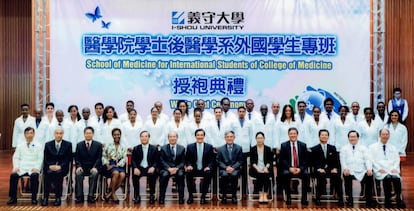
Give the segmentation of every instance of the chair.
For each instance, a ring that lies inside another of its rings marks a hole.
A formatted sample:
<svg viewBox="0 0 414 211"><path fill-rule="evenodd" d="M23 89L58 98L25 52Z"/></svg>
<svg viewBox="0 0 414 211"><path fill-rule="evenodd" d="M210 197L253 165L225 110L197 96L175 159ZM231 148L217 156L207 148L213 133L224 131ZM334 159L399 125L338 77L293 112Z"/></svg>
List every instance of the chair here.
<svg viewBox="0 0 414 211"><path fill-rule="evenodd" d="M18 197L18 200L21 201L31 201L31 195L32 197L31 191L28 192L22 189L29 188L30 188L30 177L29 175L25 175L20 178L20 184L18 190L19 188L20 195L23 197ZM41 172L39 175L39 184L37 196L37 199L41 197L42 195L42 178L43 176Z"/></svg>
<svg viewBox="0 0 414 211"><path fill-rule="evenodd" d="M378 180L374 179L374 197L378 204L385 204L385 200L384 191L382 183L382 180ZM396 203L396 200L392 200L395 198L393 197L392 196L391 201L392 203ZM401 200L403 200L403 196L401 192L400 196ZM391 184L393 189L395 189L394 188L393 184ZM396 194L392 191L393 195L392 193L393 196ZM402 178L400 178L401 182L402 185ZM379 185L379 189L377 188Z"/></svg>
<svg viewBox="0 0 414 211"><path fill-rule="evenodd" d="M328 176L326 179L326 193L321 195L320 197L320 201L323 202L337 202L338 200L339 199L335 198L335 194L332 190L331 188L332 186L331 184L331 180ZM314 177L312 177L311 180L312 194L312 198L315 199L316 199L317 181L318 180ZM329 189L329 193L328 191Z"/></svg>
<svg viewBox="0 0 414 211"><path fill-rule="evenodd" d="M194 177L196 189L196 193L193 193L193 196L194 200L200 200L201 198L201 185L203 181L203 177ZM210 183L209 190L206 194L206 200L211 200L212 198L212 180Z"/></svg>
<svg viewBox="0 0 414 211"><path fill-rule="evenodd" d="M125 173L126 175L124 181L123 188L121 185L120 189L123 189L121 194L120 192L119 194L119 190L117 190L116 194L118 198L118 199L122 201L127 199L129 192L129 170L128 161L125 166ZM100 190L102 200L105 200L105 195L108 191L109 187L108 183L109 185L111 178L104 175L102 175L101 184L101 192ZM99 182L98 185L99 187Z"/></svg>
<svg viewBox="0 0 414 211"><path fill-rule="evenodd" d="M237 194L237 199L238 201L242 200L242 186L241 182L242 183L241 175L240 173L238 180L238 184L239 190ZM217 175L217 189L219 192L219 193L221 192L220 187L220 181L221 179L219 173ZM222 198L221 194L218 194L218 200L221 200ZM227 192L229 187L228 187L226 191ZM242 169L241 170L242 172Z"/></svg>
<svg viewBox="0 0 414 211"><path fill-rule="evenodd" d="M71 195L70 190L72 184L71 179L71 173L70 169L72 168L72 165L69 165L69 170L67 175L63 178L63 182L62 195L61 200L66 200L68 196L70 196ZM42 176L41 190L41 194L43 195L44 189L44 177ZM50 196L55 197L55 195L53 191L51 191Z"/></svg>
<svg viewBox="0 0 414 211"><path fill-rule="evenodd" d="M304 184L302 184L302 179L297 177L292 177L290 187L295 183L298 183L297 190L298 188L298 193L291 193L291 201L300 202L301 202L301 198L303 193L301 191L302 188L300 187ZM285 188L283 189L284 193L283 196L285 201L287 200L286 191L285 193ZM306 195L308 194L306 193L305 193ZM307 197L308 199L308 196Z"/></svg>
<svg viewBox="0 0 414 211"><path fill-rule="evenodd" d="M248 182L247 189L249 200L254 201L258 201L259 199L258 194L256 193L254 193L254 182L257 181L257 178L250 176L250 174L248 174ZM270 196L269 200L272 201L273 199L274 192L273 187L273 181L272 177L269 177L270 183L269 192ZM249 164L248 166L249 170L251 167Z"/></svg>

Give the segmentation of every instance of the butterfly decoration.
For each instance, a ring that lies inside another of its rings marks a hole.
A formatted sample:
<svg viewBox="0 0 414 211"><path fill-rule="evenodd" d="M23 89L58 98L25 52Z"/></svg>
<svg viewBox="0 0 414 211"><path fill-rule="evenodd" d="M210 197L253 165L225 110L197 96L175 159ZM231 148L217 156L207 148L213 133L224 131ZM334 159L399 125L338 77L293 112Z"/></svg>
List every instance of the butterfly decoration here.
<svg viewBox="0 0 414 211"><path fill-rule="evenodd" d="M111 23L112 22L104 22L102 19L101 24L102 22L102 28L110 29L109 28L109 27Z"/></svg>
<svg viewBox="0 0 414 211"><path fill-rule="evenodd" d="M101 12L99 6L97 6L94 11L94 13L85 13L86 17L90 19L93 22L95 22L97 19L102 18Z"/></svg>

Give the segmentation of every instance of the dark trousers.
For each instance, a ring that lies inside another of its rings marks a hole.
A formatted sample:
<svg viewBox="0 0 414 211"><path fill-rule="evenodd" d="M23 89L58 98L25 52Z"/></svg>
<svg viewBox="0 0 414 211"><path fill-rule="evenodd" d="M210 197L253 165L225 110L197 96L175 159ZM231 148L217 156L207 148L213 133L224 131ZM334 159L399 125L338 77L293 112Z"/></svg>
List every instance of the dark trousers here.
<svg viewBox="0 0 414 211"><path fill-rule="evenodd" d="M239 170L235 170L230 174L228 174L225 170L221 169L220 171L219 169L220 181L220 191L223 195L224 197L227 193L227 190L230 185L231 194L234 196L235 196L237 192L238 181L239 175L240 177L240 172Z"/></svg>
<svg viewBox="0 0 414 211"><path fill-rule="evenodd" d="M291 187L290 189L291 179L294 178L300 178L302 181L302 201L307 201L307 191L309 186L310 180L309 175L310 174L301 172L297 175L294 175L290 173L287 173L283 174L284 183L284 187L286 194L287 200L290 200L291 198Z"/></svg>
<svg viewBox="0 0 414 211"><path fill-rule="evenodd" d="M399 177L391 175L387 175L383 180L383 187L384 191L385 201L386 204L390 204L391 202L390 198L391 200L392 193L391 195L392 190L392 186L394 186L394 190L396 195L397 204L401 202L401 180Z"/></svg>
<svg viewBox="0 0 414 211"><path fill-rule="evenodd" d="M372 194L373 180L373 176L369 176L366 174L365 173L364 177L361 182L364 183L365 183L365 197L368 203L369 202L372 200ZM352 182L355 178L356 179L354 175L345 176L344 174L345 192L346 196L349 197L349 200L352 200L353 187Z"/></svg>
<svg viewBox="0 0 414 211"><path fill-rule="evenodd" d="M140 185L139 181L142 176L146 176L149 184L150 191L150 195L153 196L155 193L155 187L157 176L156 171L150 174L148 172L148 167L146 168L138 167L141 173L139 176L134 174L133 175L132 179L133 179L134 192L134 196L136 197L140 195Z"/></svg>
<svg viewBox="0 0 414 211"><path fill-rule="evenodd" d="M242 170L242 175L241 173L242 179L242 194L247 194L248 177L247 170L247 160L250 155L250 153L248 152L244 152L243 155L243 162L241 172Z"/></svg>
<svg viewBox="0 0 414 211"><path fill-rule="evenodd" d="M212 172L211 170L207 171L198 170L194 170L192 171L186 172L186 179L189 196L192 196L192 193L195 193L196 191L194 180L194 177L203 177L203 179L200 192L201 190L202 197L205 197L206 194L210 185L212 176Z"/></svg>
<svg viewBox="0 0 414 211"><path fill-rule="evenodd" d="M9 196L12 198L17 198L17 188L19 179L23 176L28 176L29 174L27 173L20 176L16 173L12 173L10 176L9 191ZM32 199L37 199L37 196L39 184L39 173L32 173L30 176L30 186L32 194Z"/></svg>
<svg viewBox="0 0 414 211"><path fill-rule="evenodd" d="M317 172L316 171L315 176L317 180L316 191L316 199L320 199L321 195L325 192L326 188L326 178L330 178L330 182L332 188L333 186L334 188L337 192L338 198L341 199L343 198L343 196L342 181L340 173L335 173L337 174L331 173L323 173ZM331 195L333 191L331 187Z"/></svg>
<svg viewBox="0 0 414 211"><path fill-rule="evenodd" d="M160 172L160 176L159 181L160 191L159 195L160 199L165 199L166 190L168 183L169 179L171 176L175 176L177 187L180 200L184 198L184 171L183 169L179 169L175 175L170 175L170 173L166 170L161 170Z"/></svg>
<svg viewBox="0 0 414 211"><path fill-rule="evenodd" d="M44 198L48 198L51 188L51 184L53 183L55 188L54 191L56 198L60 198L62 196L63 182L63 178L67 175L65 175L61 172L48 172L44 174Z"/></svg>
<svg viewBox="0 0 414 211"><path fill-rule="evenodd" d="M75 191L76 198L80 198L83 197L83 181L85 176L89 176L89 187L88 196L93 198L96 191L97 185L98 173L93 173L95 174L90 173L90 169L85 169L83 170L85 171L80 173L76 172L75 182L76 180Z"/></svg>
<svg viewBox="0 0 414 211"><path fill-rule="evenodd" d="M254 187L255 192L258 191L268 192L270 185L270 180L273 175L271 172L267 173L259 173L252 167L251 167L249 172L250 176L256 179L254 183L255 186ZM272 168L271 170L273 170ZM269 170L270 172L270 169Z"/></svg>

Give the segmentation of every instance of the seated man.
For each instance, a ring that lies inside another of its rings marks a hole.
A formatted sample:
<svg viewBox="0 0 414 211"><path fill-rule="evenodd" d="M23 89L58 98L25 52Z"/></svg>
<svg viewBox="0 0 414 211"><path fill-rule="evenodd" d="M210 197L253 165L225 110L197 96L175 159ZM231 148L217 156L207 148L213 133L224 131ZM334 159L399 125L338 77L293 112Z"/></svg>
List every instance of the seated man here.
<svg viewBox="0 0 414 211"><path fill-rule="evenodd" d="M64 132L62 128L58 127L55 130L54 135L55 139L46 143L45 145L44 152L43 172L44 176L44 194L41 206L48 206L48 199L51 188L53 182L55 193L55 199L54 206L61 206L61 200L63 184L63 178L67 175L69 171L69 167L72 161L72 145L70 142L63 140L63 136Z"/></svg>
<svg viewBox="0 0 414 211"><path fill-rule="evenodd" d="M238 183L238 179L241 173L241 167L243 163L243 154L241 146L234 144L235 136L233 131L226 131L225 134L225 138L226 144L222 146L218 149L217 156L217 163L219 168L220 184L220 191L222 195L222 200L220 201L224 204L227 203L227 188L229 184L232 196L232 203L237 205L237 199L236 195Z"/></svg>
<svg viewBox="0 0 414 211"><path fill-rule="evenodd" d="M329 135L329 131L325 129L320 129L319 134L320 144L317 145L311 148L312 165L317 182L316 191L316 198L315 205L321 205L320 198L322 194L326 189L326 178L329 177L336 191L337 191L338 203L339 207L344 205L343 198L342 184L341 173L341 167L338 154L335 146L328 144Z"/></svg>
<svg viewBox="0 0 414 211"><path fill-rule="evenodd" d="M406 207L404 203L401 198L401 188L400 165L400 159L398 149L394 146L388 143L390 133L388 129L385 128L380 130L380 142L375 143L369 146L369 151L372 156L373 166L374 173L376 180L382 180L385 198L385 208L392 208L391 200L392 184L396 195L397 208L404 208Z"/></svg>
<svg viewBox="0 0 414 211"><path fill-rule="evenodd" d="M164 145L161 149L160 154L160 176L159 180L160 184L159 202L161 204L165 204L165 194L169 179L171 176L175 176L176 181L178 190L179 198L179 204L184 204L184 174L185 154L185 150L184 146L177 144L178 134L174 131L168 133L168 140L169 144Z"/></svg>
<svg viewBox="0 0 414 211"><path fill-rule="evenodd" d="M142 176L146 176L149 182L150 194L149 204L154 204L155 200L155 186L157 175L157 165L159 158L158 149L153 145L149 144L150 135L148 131L141 131L140 136L141 144L134 147L132 153L132 163L133 175L134 197L134 203L137 204L141 202L140 191L140 183L139 181Z"/></svg>
<svg viewBox="0 0 414 211"><path fill-rule="evenodd" d="M85 140L78 143L76 147L75 159L76 167L76 181L75 192L76 198L75 203L83 203L84 199L83 192L83 182L84 176L89 176L89 183L88 202L93 203L96 201L94 195L96 191L98 174L98 170L102 165L102 144L94 140L93 141L94 129L89 126L84 129L84 136Z"/></svg>
<svg viewBox="0 0 414 211"><path fill-rule="evenodd" d="M205 204L206 202L205 197L211 182L212 175L212 171L214 163L215 158L213 150L213 146L209 144L204 142L205 135L205 131L202 129L195 130L195 135L196 143L189 144L187 147L186 156L186 174L187 186L189 197L187 203L192 205L193 201L193 195L192 195L195 191L194 177L198 176L203 177L203 180L201 190L201 195L200 204Z"/></svg>
<svg viewBox="0 0 414 211"><path fill-rule="evenodd" d="M308 160L308 153L306 144L302 142L297 140L298 134L298 130L293 127L288 129L289 140L281 144L280 155L280 166L283 176L287 200L286 199L286 204L289 205L291 204L291 190L290 186L292 177L297 177L302 179L302 194L301 205L308 205L307 196L307 189L309 186Z"/></svg>
<svg viewBox="0 0 414 211"><path fill-rule="evenodd" d="M28 127L24 130L24 134L26 141L17 145L15 153L13 155L13 170L10 176L10 180L9 193L10 199L7 203L8 205L17 204L17 189L19 178L23 176L30 176L30 183L31 187L32 197L31 203L35 205L38 203L37 198L38 189L39 185L39 179L40 170L42 165L43 157L43 148L41 144L33 140L35 131L33 127Z"/></svg>
<svg viewBox="0 0 414 211"><path fill-rule="evenodd" d="M373 176L371 159L370 159L368 154L369 152L367 148L363 145L359 145L359 134L356 130L352 130L348 132L349 144L343 146L340 152L340 160L343 170L343 175L345 183L345 192L347 196L347 205L353 206L353 189L352 180L356 179L357 180L366 184L365 190L366 204L369 208L375 206L375 202L372 198Z"/></svg>

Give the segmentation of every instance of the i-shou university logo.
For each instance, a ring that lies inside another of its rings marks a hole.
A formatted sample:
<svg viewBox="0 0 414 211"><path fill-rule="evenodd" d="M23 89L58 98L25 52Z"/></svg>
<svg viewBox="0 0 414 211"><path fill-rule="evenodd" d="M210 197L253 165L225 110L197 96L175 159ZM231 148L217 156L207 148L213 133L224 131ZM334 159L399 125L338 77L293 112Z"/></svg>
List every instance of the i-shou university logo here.
<svg viewBox="0 0 414 211"><path fill-rule="evenodd" d="M244 12L238 11L229 12L223 11L218 12L206 11L193 11L189 12L181 11L172 11L171 16L172 30L178 30L176 31L185 30L209 30L214 31L237 30L243 30L245 21Z"/></svg>

